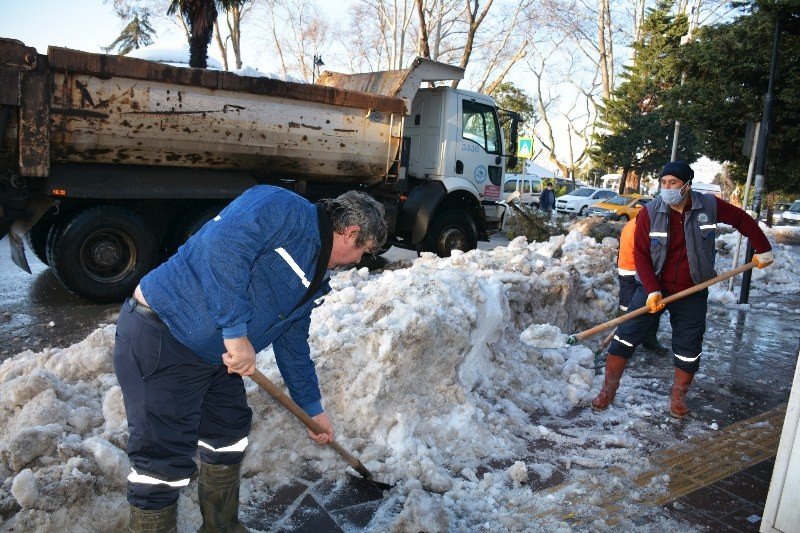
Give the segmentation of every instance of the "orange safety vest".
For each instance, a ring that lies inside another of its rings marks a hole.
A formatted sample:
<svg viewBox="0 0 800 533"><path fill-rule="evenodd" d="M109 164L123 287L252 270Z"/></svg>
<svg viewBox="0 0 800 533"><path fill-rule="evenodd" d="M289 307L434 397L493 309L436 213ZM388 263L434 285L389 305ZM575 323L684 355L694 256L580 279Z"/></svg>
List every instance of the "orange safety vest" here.
<svg viewBox="0 0 800 533"><path fill-rule="evenodd" d="M618 260L618 270L620 275L635 275L634 246L634 237L636 222L634 217L626 224L622 230L620 237Z"/></svg>

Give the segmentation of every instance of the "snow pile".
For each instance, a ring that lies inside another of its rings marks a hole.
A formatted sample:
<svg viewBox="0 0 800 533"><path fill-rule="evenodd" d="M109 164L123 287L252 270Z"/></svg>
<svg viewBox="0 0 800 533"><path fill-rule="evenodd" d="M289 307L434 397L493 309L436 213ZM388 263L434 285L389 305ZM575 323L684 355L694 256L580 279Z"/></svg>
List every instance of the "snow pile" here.
<svg viewBox="0 0 800 533"><path fill-rule="evenodd" d="M379 531L543 530L569 529L564 509L590 518L594 529L613 529L602 518L603 501L591 492L594 485L626 494L614 527L631 528L643 497L665 492L669 480L659 475L646 487L634 487L611 472L600 479L600 469L610 464L623 465L631 476L648 468L647 446L664 447L678 441L652 419L666 396L646 377L628 376L618 391L618 406L596 415L585 408L598 386L592 350L582 345L565 347L566 334L604 322L614 315L616 304L616 239L607 238L600 243L575 231L530 245L522 237L492 251L459 252L444 260L427 253L404 268L371 274L365 269L341 272L332 279L333 291L313 314L310 340L326 408L334 423L338 443L355 454L379 480L398 484L386 496L368 529ZM43 531L121 531L126 519L125 480L129 466L123 450L127 436L123 403L112 365L114 326L106 326L70 348L23 352L0 364L0 516L2 528ZM341 478L347 466L332 450L313 445L298 422L247 379L248 400L255 414L243 471L241 498L245 508L310 467L330 477ZM179 499L179 531L197 530L200 520L193 483ZM258 354L258 367L278 384L282 382L270 349ZM564 476L570 477L549 493L537 492L532 485ZM705 422L687 421L684 435L711 431ZM679 527L662 519L664 528Z"/></svg>
<svg viewBox="0 0 800 533"><path fill-rule="evenodd" d="M792 245L782 244L778 241L783 240L787 234L786 229L795 230L800 230L800 228L790 228L780 227L771 229L761 226L773 247L776 260L773 264L763 269L753 269L751 279L753 294L758 295L759 291L775 295L786 295L800 293L800 257ZM720 224L722 231L729 231L718 236L716 245L718 250L715 266L718 273L722 274L732 269L736 247L740 246L737 265L741 266L744 262L747 241L743 238L739 245L739 238L740 234L730 227ZM732 292L728 291L728 281L722 282L709 288L709 300L725 304L735 304L738 300L739 289L742 277L738 276Z"/></svg>
<svg viewBox="0 0 800 533"><path fill-rule="evenodd" d="M91 334L84 340L66 349L47 349L37 354L27 350L0 364L0 479L4 480L0 494L0 516L14 515L13 524L20 531L59 531L123 530L127 517L121 510L126 507L125 486L129 465L123 448L128 435L121 393L113 373L112 353L115 327L106 325Z"/></svg>

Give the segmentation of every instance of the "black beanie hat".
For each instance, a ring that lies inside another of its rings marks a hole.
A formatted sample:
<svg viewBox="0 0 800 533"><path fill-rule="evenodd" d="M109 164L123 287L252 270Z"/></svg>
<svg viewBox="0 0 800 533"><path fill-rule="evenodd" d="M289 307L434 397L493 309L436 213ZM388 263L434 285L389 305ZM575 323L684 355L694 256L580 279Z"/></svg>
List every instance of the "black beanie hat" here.
<svg viewBox="0 0 800 533"><path fill-rule="evenodd" d="M660 177L671 175L681 179L684 183L691 181L694 176L694 172L688 164L684 161L673 161L665 164L661 172Z"/></svg>

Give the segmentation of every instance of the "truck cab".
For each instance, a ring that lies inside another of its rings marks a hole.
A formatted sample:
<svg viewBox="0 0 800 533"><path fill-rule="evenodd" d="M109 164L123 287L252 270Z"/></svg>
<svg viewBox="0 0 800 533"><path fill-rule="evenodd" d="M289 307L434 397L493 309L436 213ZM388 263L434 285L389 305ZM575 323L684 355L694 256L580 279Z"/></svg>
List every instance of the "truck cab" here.
<svg viewBox="0 0 800 533"><path fill-rule="evenodd" d="M492 98L478 93L444 87L419 89L413 101L404 128L404 136L407 140L408 154L406 171L409 185L426 187L428 196L431 190L439 189L440 201L430 222L423 245L424 249L445 256L454 248L465 250L475 248L477 241L488 239L487 219L482 202L499 200L507 155L496 105Z"/></svg>

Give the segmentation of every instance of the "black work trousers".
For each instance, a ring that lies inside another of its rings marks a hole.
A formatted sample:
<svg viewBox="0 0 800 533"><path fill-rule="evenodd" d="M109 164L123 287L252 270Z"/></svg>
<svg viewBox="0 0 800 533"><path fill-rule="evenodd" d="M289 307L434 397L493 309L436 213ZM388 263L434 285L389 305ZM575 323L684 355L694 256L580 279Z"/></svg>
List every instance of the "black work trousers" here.
<svg viewBox="0 0 800 533"><path fill-rule="evenodd" d="M167 328L149 308L138 308L133 301L126 301L122 307L117 326L114 359L115 372L122 390L129 428L127 451L132 466L128 480L128 502L141 509L161 509L177 502L179 489L187 484L196 470L195 456L199 447L201 461L212 464L236 464L242 461L251 424L252 412L247 403L243 380L238 374L228 374L226 366L207 363L173 337Z"/></svg>
<svg viewBox="0 0 800 533"><path fill-rule="evenodd" d="M608 353L629 359L637 346L643 342L651 328L656 327L661 316L665 310L669 312L672 329L672 348L675 367L692 374L698 370L706 324L708 290L705 289L667 305L666 309L654 314L648 313L641 315L619 325L614 334L613 340L609 347ZM646 304L647 295L640 284L629 304L628 312L641 308Z"/></svg>

